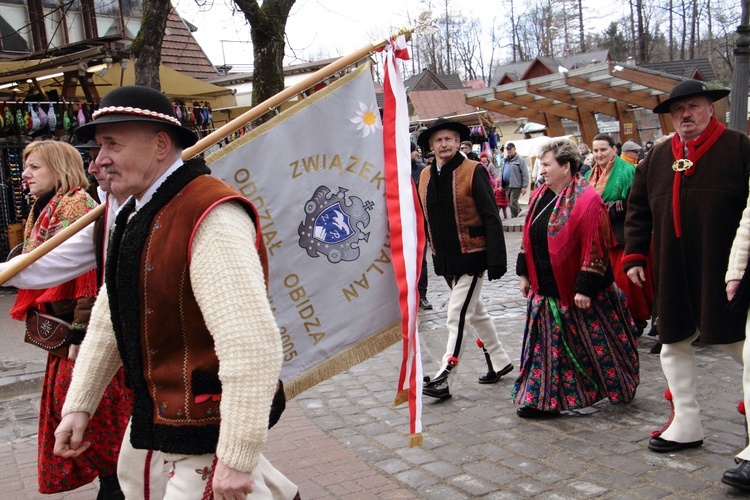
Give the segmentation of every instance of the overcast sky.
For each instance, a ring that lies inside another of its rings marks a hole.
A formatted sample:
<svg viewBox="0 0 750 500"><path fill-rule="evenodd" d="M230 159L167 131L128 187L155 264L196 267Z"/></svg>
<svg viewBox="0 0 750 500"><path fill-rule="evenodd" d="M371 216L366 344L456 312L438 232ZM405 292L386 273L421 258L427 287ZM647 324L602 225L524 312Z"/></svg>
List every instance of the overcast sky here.
<svg viewBox="0 0 750 500"><path fill-rule="evenodd" d="M287 24L288 49L285 64L344 55L354 51L374 40L385 38L396 27L409 25L409 14L413 17L423 8L424 2L420 0L296 0ZM212 62L217 65L225 64L234 65L236 71L242 65L252 65L252 54L249 31L241 12L232 17L228 4L232 4L231 0L214 0L210 10L201 12L194 0L174 0L177 10L188 21L199 28L194 35ZM458 5L466 15L481 19L486 32L492 24L501 25L505 20L508 3L503 0L450 0L451 10L458 10ZM603 2L596 0L584 0L594 25L590 29L595 32L605 31L607 21L593 22L595 18L610 18L623 14L627 3L623 1ZM433 0L433 5L444 5L443 1Z"/></svg>

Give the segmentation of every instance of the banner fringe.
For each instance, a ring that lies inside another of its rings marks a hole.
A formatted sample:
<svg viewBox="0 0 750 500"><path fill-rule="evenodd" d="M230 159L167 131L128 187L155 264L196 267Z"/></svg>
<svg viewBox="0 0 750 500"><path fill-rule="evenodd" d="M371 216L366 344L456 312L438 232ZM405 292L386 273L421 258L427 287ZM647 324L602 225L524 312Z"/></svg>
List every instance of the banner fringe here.
<svg viewBox="0 0 750 500"><path fill-rule="evenodd" d="M422 447L423 445L423 434L421 433L417 433L415 434L411 434L409 437L409 448L416 447Z"/></svg>
<svg viewBox="0 0 750 500"><path fill-rule="evenodd" d="M398 392L394 400L393 405L394 406L398 406L408 401L409 393L410 389L408 388Z"/></svg>
<svg viewBox="0 0 750 500"><path fill-rule="evenodd" d="M372 357L398 342L402 339L400 322L396 322L357 344L334 355L325 361L317 364L289 381L284 381L285 396L288 400L321 382L330 378Z"/></svg>

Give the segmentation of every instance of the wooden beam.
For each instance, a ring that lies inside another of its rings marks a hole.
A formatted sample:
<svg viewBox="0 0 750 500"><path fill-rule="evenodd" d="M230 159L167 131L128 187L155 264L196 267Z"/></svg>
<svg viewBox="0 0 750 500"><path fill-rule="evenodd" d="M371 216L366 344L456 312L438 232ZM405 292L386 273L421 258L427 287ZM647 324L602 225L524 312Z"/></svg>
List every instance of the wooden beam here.
<svg viewBox="0 0 750 500"><path fill-rule="evenodd" d="M641 140L637 121L633 112L628 109L626 104L618 102L616 106L617 108L617 116L620 126L620 138L622 143L630 139L640 145L641 144Z"/></svg>
<svg viewBox="0 0 750 500"><path fill-rule="evenodd" d="M729 111L729 103L728 99L724 98L714 102L714 114L717 118L720 123L727 125L727 114Z"/></svg>
<svg viewBox="0 0 750 500"><path fill-rule="evenodd" d="M671 92L674 86L682 80L680 78L661 74L655 74L650 72L646 72L633 68L629 68L614 64L610 64L609 69L609 73L614 77L626 80L630 82L638 84L667 93Z"/></svg>
<svg viewBox="0 0 750 500"><path fill-rule="evenodd" d="M658 115L663 135L667 135L675 131L671 117L670 113L662 113ZM658 101L660 103L668 99L668 95L663 94L658 96Z"/></svg>
<svg viewBox="0 0 750 500"><path fill-rule="evenodd" d="M84 75L79 77L81 87L83 91L86 98L87 102L97 104L101 101L95 84L93 80L93 74L85 73Z"/></svg>
<svg viewBox="0 0 750 500"><path fill-rule="evenodd" d="M45 15L41 0L28 0L27 4L28 8L30 22L32 35L33 51L43 51L48 49L45 21Z"/></svg>
<svg viewBox="0 0 750 500"><path fill-rule="evenodd" d="M527 89L530 93L557 100L570 105L591 110L613 116L616 110L614 103L607 98L603 97L594 97L585 92L578 95L562 89L547 89L541 84L528 85Z"/></svg>
<svg viewBox="0 0 750 500"><path fill-rule="evenodd" d="M545 113L546 119L546 132L547 136L551 137L555 137L562 136L566 135L564 127L562 123L562 118L557 115Z"/></svg>
<svg viewBox="0 0 750 500"><path fill-rule="evenodd" d="M65 100L70 101L75 100L76 94L76 90L78 83L78 69L70 71L64 73L64 76L62 92L62 96Z"/></svg>
<svg viewBox="0 0 750 500"><path fill-rule="evenodd" d="M582 141L590 147L593 143L593 139L599 132L595 116L592 112L580 108L578 109L579 117L578 121L580 129Z"/></svg>
<svg viewBox="0 0 750 500"><path fill-rule="evenodd" d="M562 103L555 103L545 99L538 100L532 94L519 95L514 92L500 91L495 90L495 98L516 104L540 111L546 114L554 114L558 116L572 120L577 120L577 113L572 106Z"/></svg>
<svg viewBox="0 0 750 500"><path fill-rule="evenodd" d="M660 102L657 96L654 96L649 90L632 91L626 86L610 86L610 84L605 82L591 82L588 78L577 76L566 76L566 83L572 86L613 99L649 109L652 109Z"/></svg>
<svg viewBox="0 0 750 500"><path fill-rule="evenodd" d="M544 114L536 110L498 100L487 100L483 97L466 97L466 103L481 108L519 118L526 118L530 121L538 123L544 123Z"/></svg>
<svg viewBox="0 0 750 500"><path fill-rule="evenodd" d="M38 81L37 79L32 79L32 83L34 86L37 92L41 95L43 100L47 100L48 98L46 93L41 85Z"/></svg>

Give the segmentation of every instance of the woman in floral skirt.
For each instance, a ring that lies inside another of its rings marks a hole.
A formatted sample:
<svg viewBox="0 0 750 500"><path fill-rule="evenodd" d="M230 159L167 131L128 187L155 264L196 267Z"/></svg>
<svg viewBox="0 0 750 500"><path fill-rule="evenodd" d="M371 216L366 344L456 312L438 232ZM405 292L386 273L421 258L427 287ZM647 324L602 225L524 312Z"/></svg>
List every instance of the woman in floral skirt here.
<svg viewBox="0 0 750 500"><path fill-rule="evenodd" d="M53 452L55 441L54 432L62 419L61 411L72 376L74 361L85 332L91 307L98 288L96 270L92 270L64 284L41 290L20 290L10 314L14 319L23 320L41 313L43 320L27 323L27 329L60 320L70 324L70 332L66 338L67 352L48 355L40 405L38 441L38 477L40 493L48 494L68 491L87 484L100 477L100 488L97 499L116 500L124 498L117 479L116 470L119 451L132 407L132 398L124 383L123 371L119 370L109 385L106 393L84 434L84 439L93 443L87 453L74 459L58 457ZM25 168L22 176L35 200L25 228L24 239L24 253L29 252L93 209L97 205L85 190L87 183L80 153L71 145L58 141L35 141L26 147L23 154Z"/></svg>
<svg viewBox="0 0 750 500"><path fill-rule="evenodd" d="M627 403L634 397L639 380L639 366L635 337L635 326L625 303L624 295L614 282L608 251L615 244L608 215L601 197L578 173L579 153L575 143L566 139L550 141L542 147L540 158L545 184L535 191L526 219L522 245L517 264L521 291L529 300L519 374L513 390L514 401L519 407L517 414L524 418L542 418L556 416L561 411L587 407L607 397L614 404Z"/></svg>

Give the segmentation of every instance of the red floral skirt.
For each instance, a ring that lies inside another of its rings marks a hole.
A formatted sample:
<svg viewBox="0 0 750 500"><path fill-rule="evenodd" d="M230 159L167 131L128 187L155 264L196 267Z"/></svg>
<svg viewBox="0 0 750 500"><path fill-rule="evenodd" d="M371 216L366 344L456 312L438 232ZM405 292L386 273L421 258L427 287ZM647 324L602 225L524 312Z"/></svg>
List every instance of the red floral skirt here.
<svg viewBox="0 0 750 500"><path fill-rule="evenodd" d="M48 355L47 364L40 406L38 441L38 480L40 493L47 494L72 490L91 482L98 476L107 476L116 473L119 453L123 437L132 409L132 393L125 385L122 367L115 375L107 388L96 412L90 420L83 439L91 442L92 446L77 458L64 458L56 456L53 451L55 442L54 433L62 418L62 409L72 377L74 363L53 355Z"/></svg>

